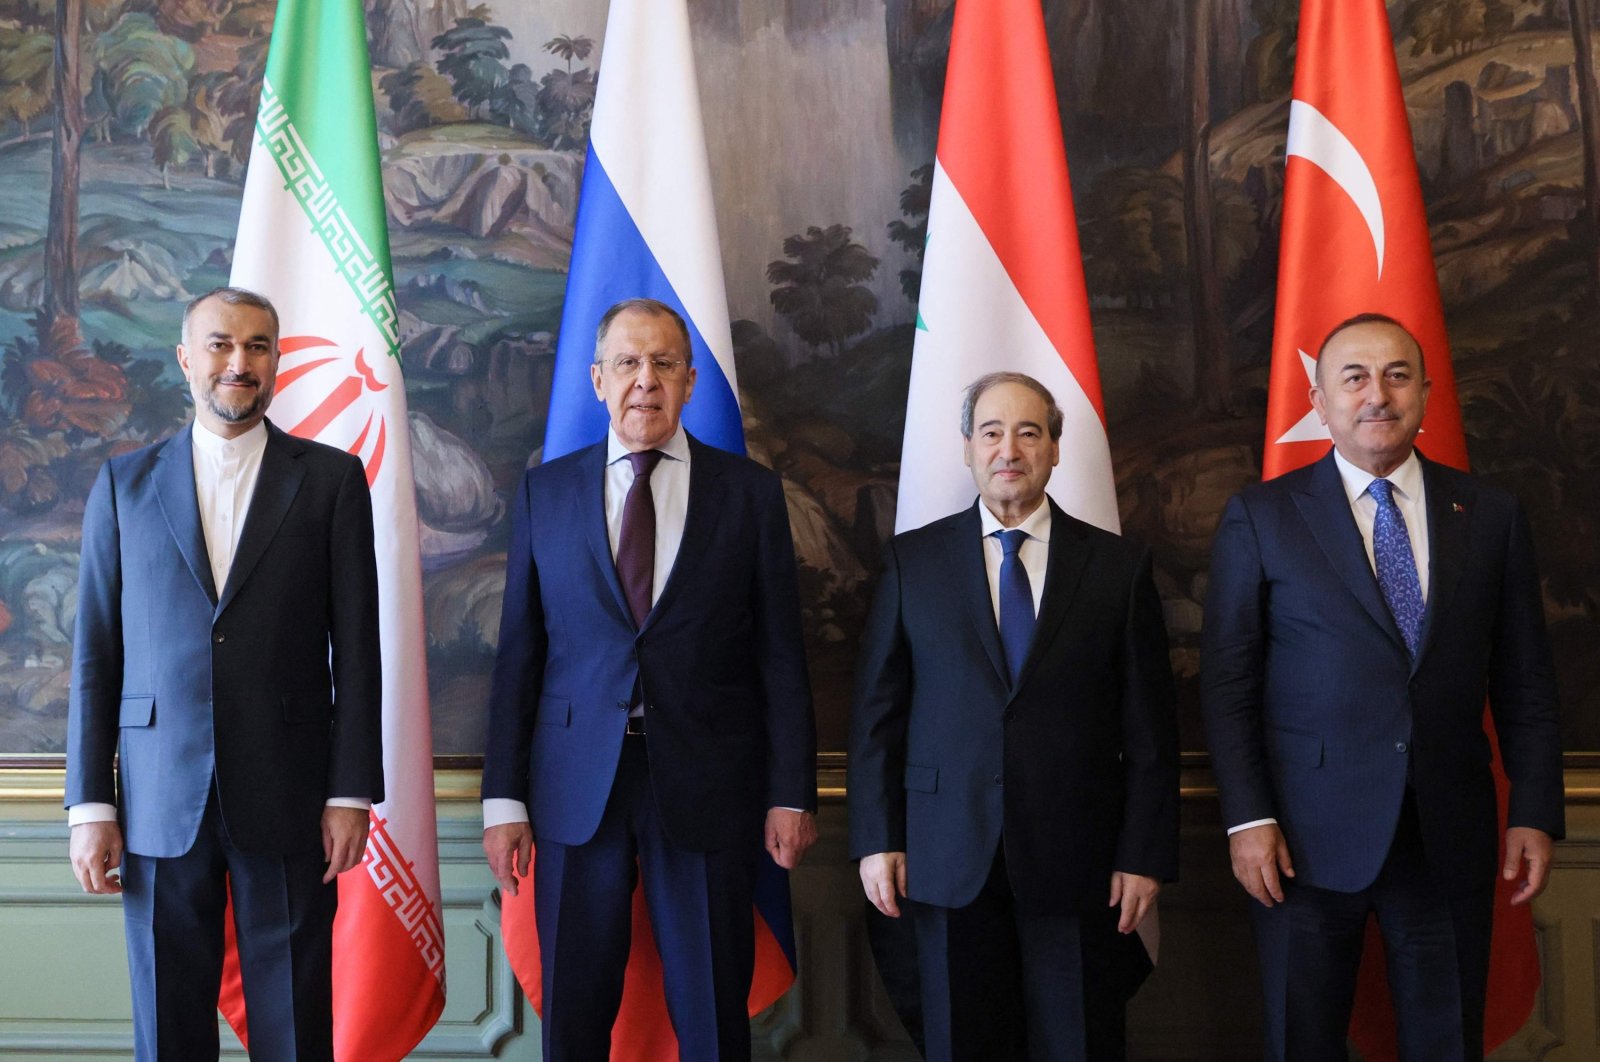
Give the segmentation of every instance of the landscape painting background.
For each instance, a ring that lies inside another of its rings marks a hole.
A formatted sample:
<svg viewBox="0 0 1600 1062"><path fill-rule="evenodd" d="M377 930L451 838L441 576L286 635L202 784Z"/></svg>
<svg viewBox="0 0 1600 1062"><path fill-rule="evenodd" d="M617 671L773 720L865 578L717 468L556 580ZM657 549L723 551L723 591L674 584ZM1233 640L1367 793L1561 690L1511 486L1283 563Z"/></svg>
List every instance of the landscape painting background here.
<svg viewBox="0 0 1600 1062"><path fill-rule="evenodd" d="M227 279L259 80L275 7L271 0L0 0L0 754L58 754L63 747L82 501L105 458L171 434L190 412L172 352L183 302ZM919 264L953 0L690 0L750 453L784 475L797 549L823 749L843 749L856 642L894 506ZM1195 703L1196 650L1210 539L1226 497L1259 476L1287 114L1298 6L1293 0L1046 0L1125 531L1152 543L1181 689L1185 748L1203 747ZM367 0L418 489L436 754L479 755L508 535L505 498L540 444L606 13L605 0ZM1600 750L1600 336L1599 144L1589 0L1396 0L1389 7L1423 178L1473 468L1521 497L1534 526L1571 750ZM55 43L80 26L77 69L55 77Z"/></svg>

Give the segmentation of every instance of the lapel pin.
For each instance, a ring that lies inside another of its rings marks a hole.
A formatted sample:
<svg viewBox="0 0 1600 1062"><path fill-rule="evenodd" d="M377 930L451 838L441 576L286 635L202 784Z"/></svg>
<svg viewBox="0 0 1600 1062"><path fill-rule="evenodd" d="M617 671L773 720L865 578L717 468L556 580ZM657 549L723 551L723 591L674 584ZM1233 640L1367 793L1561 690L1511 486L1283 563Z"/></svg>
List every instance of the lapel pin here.
<svg viewBox="0 0 1600 1062"><path fill-rule="evenodd" d="M1464 507L1458 502L1452 502L1451 505L1452 511L1456 513L1464 513L1465 511Z"/></svg>

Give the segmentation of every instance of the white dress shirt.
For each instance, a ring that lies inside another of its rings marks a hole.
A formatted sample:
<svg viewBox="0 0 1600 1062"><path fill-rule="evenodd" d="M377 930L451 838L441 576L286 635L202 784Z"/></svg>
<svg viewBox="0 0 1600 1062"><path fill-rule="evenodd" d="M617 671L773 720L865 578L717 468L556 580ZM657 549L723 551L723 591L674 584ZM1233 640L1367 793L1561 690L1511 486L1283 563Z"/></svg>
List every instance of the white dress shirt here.
<svg viewBox="0 0 1600 1062"><path fill-rule="evenodd" d="M1419 459L1414 449L1404 462L1385 477L1392 485L1392 495L1405 522L1419 578L1422 600L1426 603L1429 586L1429 563L1430 559L1424 479ZM1335 449L1334 460L1364 544L1369 563L1376 575L1373 539L1377 502L1367 489L1377 477L1349 462ZM1229 835L1252 827L1277 823L1274 817L1244 823L1228 828Z"/></svg>
<svg viewBox="0 0 1600 1062"><path fill-rule="evenodd" d="M229 440L217 435L196 420L191 433L194 477L198 509L215 590L219 597L224 589L259 476L268 434L264 421L258 423L239 436ZM116 819L116 809L112 804L86 803L69 808L69 825ZM370 809L369 799L337 797L328 799L327 805Z"/></svg>
<svg viewBox="0 0 1600 1062"><path fill-rule="evenodd" d="M1047 568L1050 530L1052 518L1050 505L1047 499L1042 499L1038 507L1015 528L1006 528L981 500L979 507L986 572L992 605L998 626L1000 616L999 585L1000 571L1004 555L1004 546L996 533L1007 530L1021 530L1028 536L1019 548L1018 555L1029 578L1035 616L1039 613Z"/></svg>
<svg viewBox="0 0 1600 1062"><path fill-rule="evenodd" d="M669 577L681 544L688 506L690 467L690 451L685 430L680 424L673 436L657 449L664 455L651 474L650 483L656 518L655 556L651 599L653 604L659 597ZM608 430L606 465L603 483L604 508L611 552L615 558L621 531L624 506L634 479L632 464L627 458L629 452L613 430ZM488 798L483 801L484 828L530 820L525 802L508 798ZM642 705L635 705L629 715L642 715Z"/></svg>

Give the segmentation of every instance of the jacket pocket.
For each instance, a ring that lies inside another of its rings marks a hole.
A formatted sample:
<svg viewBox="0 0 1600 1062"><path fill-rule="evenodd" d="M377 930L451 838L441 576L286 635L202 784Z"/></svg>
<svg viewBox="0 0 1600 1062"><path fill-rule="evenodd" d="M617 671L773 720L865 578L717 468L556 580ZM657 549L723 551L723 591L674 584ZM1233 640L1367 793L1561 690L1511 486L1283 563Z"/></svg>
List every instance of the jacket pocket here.
<svg viewBox="0 0 1600 1062"><path fill-rule="evenodd" d="M1267 736L1271 755L1278 761L1302 767L1319 767L1323 765L1324 743L1321 736L1272 727L1267 727Z"/></svg>
<svg viewBox="0 0 1600 1062"><path fill-rule="evenodd" d="M907 790L929 793L936 793L938 789L938 777L939 771L936 767L907 764L904 773L904 785Z"/></svg>
<svg viewBox="0 0 1600 1062"><path fill-rule="evenodd" d="M311 724L316 723L327 724L331 719L332 708L330 695L325 692L317 692L285 694L282 698L283 717L286 724Z"/></svg>
<svg viewBox="0 0 1600 1062"><path fill-rule="evenodd" d="M145 695L139 696L125 696L121 698L119 712L119 727L145 727L151 725L153 719L154 697Z"/></svg>
<svg viewBox="0 0 1600 1062"><path fill-rule="evenodd" d="M569 700L555 697L541 696L539 702L536 718L536 724L566 727L570 726L571 709Z"/></svg>

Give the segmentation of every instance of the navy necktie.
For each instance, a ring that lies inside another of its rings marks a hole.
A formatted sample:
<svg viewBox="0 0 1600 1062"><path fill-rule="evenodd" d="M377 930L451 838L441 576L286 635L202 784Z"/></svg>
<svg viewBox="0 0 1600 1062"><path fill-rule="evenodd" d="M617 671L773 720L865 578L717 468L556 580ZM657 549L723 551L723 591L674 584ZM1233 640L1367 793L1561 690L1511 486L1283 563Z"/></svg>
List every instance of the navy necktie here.
<svg viewBox="0 0 1600 1062"><path fill-rule="evenodd" d="M1406 523L1394 499L1392 485L1387 479L1377 478L1366 488L1376 503L1373 537L1373 551L1378 583L1385 601L1402 635L1410 655L1415 659L1424 608L1418 572Z"/></svg>
<svg viewBox="0 0 1600 1062"><path fill-rule="evenodd" d="M1031 640L1036 620L1032 590L1027 571L1019 555L1019 549L1028 536L1021 529L996 532L1004 552L999 575L999 627L1002 644L1013 685L1018 680Z"/></svg>
<svg viewBox="0 0 1600 1062"><path fill-rule="evenodd" d="M653 470L664 455L660 451L651 450L627 454L634 471L634 478L625 500L615 559L618 578L637 626L642 627L651 609L654 575L656 520L650 477Z"/></svg>

